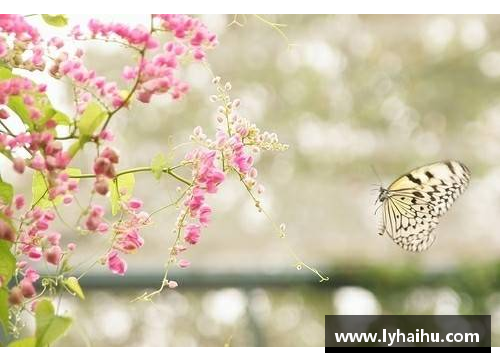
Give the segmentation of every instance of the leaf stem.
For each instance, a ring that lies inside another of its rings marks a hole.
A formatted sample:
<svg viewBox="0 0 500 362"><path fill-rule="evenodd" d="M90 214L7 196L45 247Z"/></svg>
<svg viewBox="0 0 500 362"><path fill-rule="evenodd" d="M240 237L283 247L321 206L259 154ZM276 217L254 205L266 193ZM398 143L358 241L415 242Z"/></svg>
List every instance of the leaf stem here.
<svg viewBox="0 0 500 362"><path fill-rule="evenodd" d="M173 171L182 165L178 165L173 167L163 168L162 172L168 174L176 179L181 182L187 185L191 185L192 183L174 172ZM114 178L115 179L123 175L131 173L148 172L152 172L152 167L137 167L118 172ZM71 175L68 177L78 179L95 178L98 176L95 174L81 174L79 175Z"/></svg>

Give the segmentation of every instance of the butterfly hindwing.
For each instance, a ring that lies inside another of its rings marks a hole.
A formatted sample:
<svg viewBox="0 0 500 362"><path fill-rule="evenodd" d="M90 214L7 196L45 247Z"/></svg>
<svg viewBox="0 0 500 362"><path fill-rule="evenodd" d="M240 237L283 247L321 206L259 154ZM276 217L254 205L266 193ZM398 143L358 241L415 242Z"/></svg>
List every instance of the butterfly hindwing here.
<svg viewBox="0 0 500 362"><path fill-rule="evenodd" d="M464 191L470 181L470 171L462 163L455 161L444 161L435 163L417 168L395 180L386 191L386 196L383 201L383 223L382 234L384 230L396 243L406 250L413 251L422 251L430 247L435 240L435 231L439 221L439 217L446 213L453 203Z"/></svg>

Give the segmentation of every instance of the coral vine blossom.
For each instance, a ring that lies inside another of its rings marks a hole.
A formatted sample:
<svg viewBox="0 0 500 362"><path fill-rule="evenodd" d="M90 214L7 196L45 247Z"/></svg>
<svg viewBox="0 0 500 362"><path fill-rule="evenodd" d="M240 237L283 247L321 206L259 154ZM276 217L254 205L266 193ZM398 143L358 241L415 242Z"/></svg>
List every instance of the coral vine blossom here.
<svg viewBox="0 0 500 362"><path fill-rule="evenodd" d="M187 141L188 150L181 153L172 147L170 161L163 155L153 158L150 165L125 169L121 164L120 151L114 147L115 114L123 114L137 102L149 103L153 100L179 99L189 93L189 85L183 77L185 64L206 62L209 51L218 45L217 36L199 19L188 15L166 14L153 14L147 24L134 25L118 22L108 22L93 18L86 23L66 28L66 36L59 34L44 39L26 16L3 14L0 18L0 153L10 164L11 174L2 172L0 183L0 288L7 290L11 325L7 333L17 334L20 315L31 310L36 313L43 300L67 292L76 297L84 297L78 281L93 267L99 264L113 274L124 276L128 270L127 261L148 243L141 231L165 214L159 213L169 207L177 207L178 213L171 238L164 241L171 243L166 259L167 271L159 290L179 287L179 282L167 278L168 267L188 268L192 263L187 259L189 249L199 243L215 212L211 205L211 199L222 190L221 186L227 178L235 176L251 194L259 211L261 206L253 192L261 193L265 189L257 180L254 154L266 150L282 151L287 148L274 133L262 132L252 123L238 114L239 100L230 100L230 83L222 84L218 76L212 81L217 94L206 98L218 103L218 112L213 123L206 125L210 138L201 126L196 127ZM166 199L167 206L153 211L133 191L146 171L156 178L168 177L177 183L178 192L174 201ZM132 55L118 72L120 79L113 79L89 67L86 51L97 42L103 42ZM80 242L93 243L103 252L91 263L74 263L72 259ZM65 91L70 90L73 109L70 115L60 111L49 95L58 86ZM18 185L31 182L32 195L19 194ZM37 83L34 70L52 79L46 83ZM78 215L75 219L66 209L77 210ZM59 15L58 22L65 23L65 18ZM27 180L19 183L13 176Z"/></svg>

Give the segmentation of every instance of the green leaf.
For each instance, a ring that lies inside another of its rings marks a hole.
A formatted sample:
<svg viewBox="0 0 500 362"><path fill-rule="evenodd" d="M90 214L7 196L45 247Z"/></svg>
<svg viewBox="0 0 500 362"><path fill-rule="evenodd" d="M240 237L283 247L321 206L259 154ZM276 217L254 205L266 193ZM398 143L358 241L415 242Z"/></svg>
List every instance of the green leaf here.
<svg viewBox="0 0 500 362"><path fill-rule="evenodd" d="M65 280L64 281L64 282L68 289L75 293L76 295L82 299L85 299L85 297L82 289L77 278L75 277L70 277Z"/></svg>
<svg viewBox="0 0 500 362"><path fill-rule="evenodd" d="M62 196L58 196L53 200L49 200L48 196L47 185L44 174L38 171L33 174L32 187L32 202L31 206L35 205L41 208L48 208L59 205L62 202L63 198ZM81 175L81 170L77 168L67 168L66 173L70 176L74 176Z"/></svg>
<svg viewBox="0 0 500 362"><path fill-rule="evenodd" d="M16 267L16 259L12 254L10 250L12 243L6 240L0 239L0 277L1 281L0 286L0 327L2 327L4 331L4 334L8 334L9 316L9 305L8 298L9 294L6 287L11 279Z"/></svg>
<svg viewBox="0 0 500 362"><path fill-rule="evenodd" d="M22 96L10 96L7 105L29 128L30 130L34 130L38 126L43 126L49 119L53 119L58 125L71 125L71 119L61 111L54 109L48 97L45 93L37 93L34 94L35 105L34 105L42 114L40 119L35 120L30 117L29 108L24 103ZM0 80L5 80L13 78L20 78L12 74L12 70L7 66L0 63Z"/></svg>
<svg viewBox="0 0 500 362"><path fill-rule="evenodd" d="M91 140L94 133L97 129L103 122L106 118L108 114L102 107L99 103L95 102L90 102L81 117L78 123L78 128L80 132L80 138L76 141L70 146L68 151L71 158L72 158L83 148L85 144Z"/></svg>
<svg viewBox="0 0 500 362"><path fill-rule="evenodd" d="M121 202L126 202L131 198L135 184L135 178L133 173L129 173L120 176L110 181L110 185L111 193L110 197L112 216L116 215L121 208Z"/></svg>
<svg viewBox="0 0 500 362"><path fill-rule="evenodd" d="M0 201L4 202L3 203L3 204L8 205L12 202L13 194L13 189L12 185L3 181L1 177L0 178Z"/></svg>
<svg viewBox="0 0 500 362"><path fill-rule="evenodd" d="M68 23L68 18L66 15L62 14L57 14L53 15L47 14L42 14L42 17L45 22L49 25L56 27L63 27L67 25Z"/></svg>
<svg viewBox="0 0 500 362"><path fill-rule="evenodd" d="M41 117L35 120L31 118L29 109L25 104L21 96L10 96L7 106L32 130L38 126L43 126L49 119L53 119L57 124L64 125L69 125L71 121L69 117L63 113L53 108L50 101L45 93L35 93L34 96L35 106L41 113Z"/></svg>
<svg viewBox="0 0 500 362"><path fill-rule="evenodd" d="M159 180L163 174L163 172L164 168L168 167L167 161L165 155L161 153L159 153L152 159L151 164L151 169L153 174L155 178Z"/></svg>
<svg viewBox="0 0 500 362"><path fill-rule="evenodd" d="M71 158L72 158L82 149L85 144L91 140L91 138L92 137L88 136L81 135L78 140L77 140L69 147L68 152Z"/></svg>
<svg viewBox="0 0 500 362"><path fill-rule="evenodd" d="M64 335L71 324L71 318L55 315L54 309L52 304L48 299L43 299L37 303L35 311L36 329L35 333L36 341L36 346L49 346L59 338Z"/></svg>
<svg viewBox="0 0 500 362"><path fill-rule="evenodd" d="M31 206L38 206L42 208L50 207L52 205L48 201L48 192L46 182L43 173L37 171L33 174L32 187L32 201Z"/></svg>
<svg viewBox="0 0 500 362"><path fill-rule="evenodd" d="M12 342L7 346L11 347L36 347L36 338L34 337L29 337L21 339Z"/></svg>
<svg viewBox="0 0 500 362"><path fill-rule="evenodd" d="M97 102L92 102L88 104L79 121L78 126L81 135L86 136L92 136L95 131L99 127L106 117L107 113Z"/></svg>
<svg viewBox="0 0 500 362"><path fill-rule="evenodd" d="M6 285L11 279L16 267L16 260L10 250L12 245L12 243L6 240L0 239L0 276L2 279L2 285Z"/></svg>
<svg viewBox="0 0 500 362"><path fill-rule="evenodd" d="M55 111L57 112L50 118L52 119L59 125L69 125L71 124L71 120L70 117L63 113L59 111Z"/></svg>
<svg viewBox="0 0 500 362"><path fill-rule="evenodd" d="M0 287L0 327L2 327L4 332L3 334L6 335L8 334L9 314L9 304L8 300L9 294L8 290L6 288L2 287L1 289Z"/></svg>
<svg viewBox="0 0 500 362"><path fill-rule="evenodd" d="M5 80L9 79L13 77L12 72L12 71L9 67L2 65L0 65L0 80Z"/></svg>
<svg viewBox="0 0 500 362"><path fill-rule="evenodd" d="M19 96L10 96L9 99L8 104L7 104L10 109L15 112L22 121L30 126L32 126L33 122L31 118L29 116L29 112L21 97Z"/></svg>

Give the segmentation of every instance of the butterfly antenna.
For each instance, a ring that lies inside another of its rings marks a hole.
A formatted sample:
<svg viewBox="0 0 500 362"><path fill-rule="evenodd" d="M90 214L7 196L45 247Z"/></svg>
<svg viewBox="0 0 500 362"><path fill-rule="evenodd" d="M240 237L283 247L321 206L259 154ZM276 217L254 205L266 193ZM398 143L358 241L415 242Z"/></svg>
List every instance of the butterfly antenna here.
<svg viewBox="0 0 500 362"><path fill-rule="evenodd" d="M376 176L380 183L376 186L381 186L381 188L383 183L380 177L373 164L370 165L370 166L373 172Z"/></svg>

